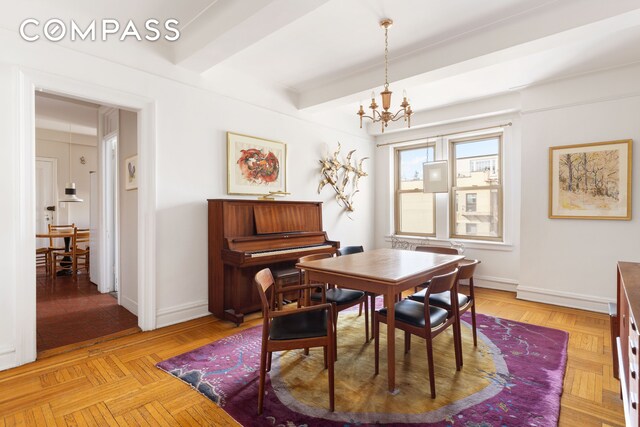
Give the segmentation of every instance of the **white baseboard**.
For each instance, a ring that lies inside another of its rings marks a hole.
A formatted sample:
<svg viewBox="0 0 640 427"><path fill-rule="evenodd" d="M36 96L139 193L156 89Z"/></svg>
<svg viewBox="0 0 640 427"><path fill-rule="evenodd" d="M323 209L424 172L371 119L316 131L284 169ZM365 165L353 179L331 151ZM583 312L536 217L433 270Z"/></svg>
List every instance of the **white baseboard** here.
<svg viewBox="0 0 640 427"><path fill-rule="evenodd" d="M556 291L547 289L524 286L521 285L517 287L517 298L520 299L573 308L604 313L608 313L608 304L614 300L569 292Z"/></svg>
<svg viewBox="0 0 640 427"><path fill-rule="evenodd" d="M13 347L4 347L0 349L0 371L12 368L17 366L16 357L16 349Z"/></svg>
<svg viewBox="0 0 640 427"><path fill-rule="evenodd" d="M120 298L120 302L121 306L137 316L138 316L138 306L137 302L127 297L125 297L121 295Z"/></svg>
<svg viewBox="0 0 640 427"><path fill-rule="evenodd" d="M518 286L518 282L513 279L503 278L491 276L474 275L474 286L491 289L499 290L503 291L516 292Z"/></svg>
<svg viewBox="0 0 640 427"><path fill-rule="evenodd" d="M208 301L205 300L195 302L158 310L156 322L157 322L157 328L171 325L206 316L210 314L208 310Z"/></svg>

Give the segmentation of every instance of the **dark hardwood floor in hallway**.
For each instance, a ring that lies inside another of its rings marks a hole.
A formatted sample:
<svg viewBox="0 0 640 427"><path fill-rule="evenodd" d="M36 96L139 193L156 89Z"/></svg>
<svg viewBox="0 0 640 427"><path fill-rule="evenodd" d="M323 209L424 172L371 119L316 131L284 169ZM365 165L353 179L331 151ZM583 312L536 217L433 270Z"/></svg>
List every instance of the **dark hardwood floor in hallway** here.
<svg viewBox="0 0 640 427"><path fill-rule="evenodd" d="M88 280L87 274L78 274L77 280L73 280L70 276L62 276L52 280L41 267L37 272L36 307L37 349L40 357L43 352L65 346L71 346L75 344L95 340L105 336L129 331L134 332L138 323L137 316L117 304L117 299L111 295L98 292L97 287Z"/></svg>

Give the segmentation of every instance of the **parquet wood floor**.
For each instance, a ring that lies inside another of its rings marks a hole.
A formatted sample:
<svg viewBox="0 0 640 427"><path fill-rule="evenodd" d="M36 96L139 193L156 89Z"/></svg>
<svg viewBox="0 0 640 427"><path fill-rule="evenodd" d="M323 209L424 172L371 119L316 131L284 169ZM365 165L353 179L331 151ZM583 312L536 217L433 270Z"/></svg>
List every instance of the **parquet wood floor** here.
<svg viewBox="0 0 640 427"><path fill-rule="evenodd" d="M45 358L24 366L0 372L0 427L17 425L66 426L106 425L111 426L138 425L179 425L224 426L237 424L224 411L186 385L154 367L157 362L193 349L238 331L234 325L209 316L154 331L129 335ZM623 426L624 422L618 381L613 378L608 319L607 315L517 300L512 293L477 289L478 311L490 315L564 330L570 333L568 362L561 405L560 426ZM259 316L254 314L239 329L247 328L260 323Z"/></svg>

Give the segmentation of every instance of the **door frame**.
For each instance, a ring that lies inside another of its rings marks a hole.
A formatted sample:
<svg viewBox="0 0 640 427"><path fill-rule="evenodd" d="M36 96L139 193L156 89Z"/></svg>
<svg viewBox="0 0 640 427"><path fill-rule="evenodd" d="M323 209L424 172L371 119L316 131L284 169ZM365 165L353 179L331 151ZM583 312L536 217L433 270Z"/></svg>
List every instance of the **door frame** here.
<svg viewBox="0 0 640 427"><path fill-rule="evenodd" d="M54 157L35 156L35 161L40 161L47 162L52 164L53 176L52 181L53 179L53 203L56 208L54 215L55 221L50 222L53 224L58 224L60 220L59 218L58 197L58 178L57 174L58 170L58 159Z"/></svg>
<svg viewBox="0 0 640 427"><path fill-rule="evenodd" d="M16 123L14 147L16 169L17 205L15 221L16 261L16 279L14 283L15 309L15 363L19 365L34 361L37 355L36 338L36 279L34 258L35 244L35 91L40 90L90 101L104 105L136 111L138 119L138 162L140 172L138 176L138 325L143 330L156 329L156 168L156 133L155 100L104 86L58 76L35 70L15 66L13 70L15 87Z"/></svg>

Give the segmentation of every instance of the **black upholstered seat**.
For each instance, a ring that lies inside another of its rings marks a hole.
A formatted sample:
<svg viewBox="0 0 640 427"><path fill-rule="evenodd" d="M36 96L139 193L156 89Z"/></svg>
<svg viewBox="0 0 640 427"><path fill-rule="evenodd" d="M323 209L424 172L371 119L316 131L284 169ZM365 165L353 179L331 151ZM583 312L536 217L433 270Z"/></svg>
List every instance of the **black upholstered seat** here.
<svg viewBox="0 0 640 427"><path fill-rule="evenodd" d="M425 319L425 309L424 304L409 299L405 299L395 304L395 318L400 321L419 327L423 328L426 326ZM429 314L431 321L431 327L433 328L438 326L446 321L448 315L448 311L441 308L430 306L429 309ZM387 308L380 309L380 314L386 317L387 313Z"/></svg>
<svg viewBox="0 0 640 427"><path fill-rule="evenodd" d="M269 334L269 338L273 340L283 340L300 339L316 337L322 337L327 335L327 310L322 311L316 311L296 313L285 317L278 317L273 319L270 326Z"/></svg>
<svg viewBox="0 0 640 427"><path fill-rule="evenodd" d="M352 290L348 289L338 288L335 288L326 290L326 302L331 303L335 303L338 307L342 305L349 304L353 302L362 298L366 294L362 291ZM311 300L315 302L322 302L322 293L317 292L310 295Z"/></svg>
<svg viewBox="0 0 640 427"><path fill-rule="evenodd" d="M451 302L450 297L448 292L443 292L445 293L431 294L429 297L429 303L436 305L440 307L451 308ZM426 289L424 289L416 293L415 293L409 297L412 300L424 303ZM458 303L459 307L466 305L469 301L469 296L458 292Z"/></svg>

